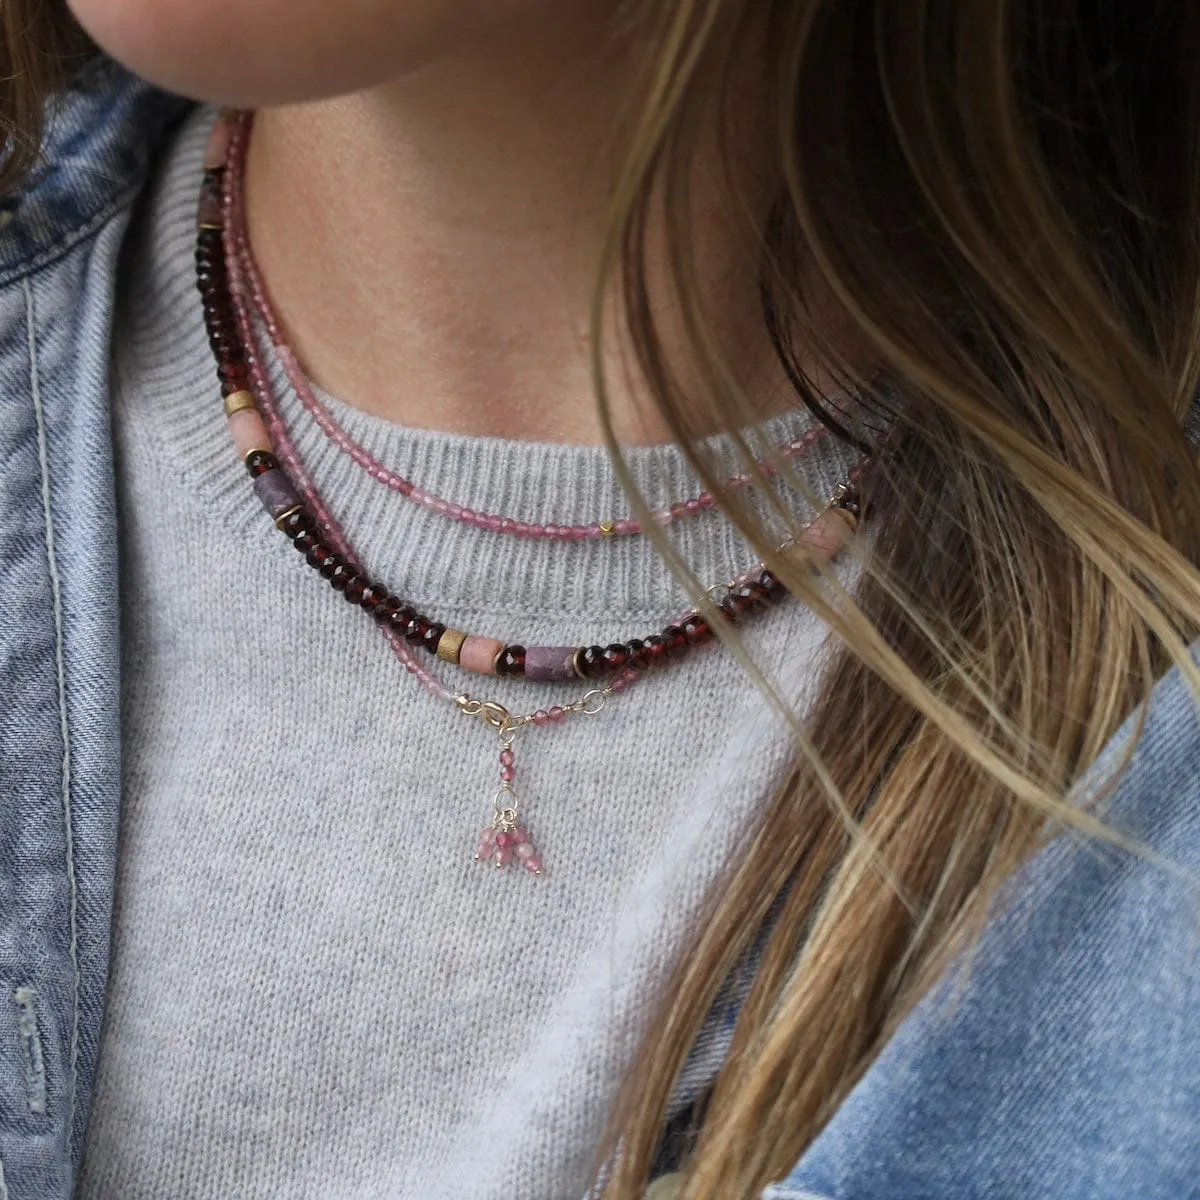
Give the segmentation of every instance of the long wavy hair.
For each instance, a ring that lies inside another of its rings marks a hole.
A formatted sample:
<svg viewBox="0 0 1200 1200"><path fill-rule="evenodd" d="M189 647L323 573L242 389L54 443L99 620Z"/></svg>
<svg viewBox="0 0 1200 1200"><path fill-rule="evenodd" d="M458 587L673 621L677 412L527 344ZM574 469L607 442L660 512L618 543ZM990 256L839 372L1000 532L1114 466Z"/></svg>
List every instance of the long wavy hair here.
<svg viewBox="0 0 1200 1200"><path fill-rule="evenodd" d="M1103 790L1081 804L1070 789L1172 661L1200 688L1187 647L1200 629L1200 478L1185 431L1200 368L1200 7L1161 0L678 0L624 6L621 29L645 55L594 308L595 346L605 333L605 297L617 286L655 402L706 482L767 563L830 626L834 649L811 712L791 718L797 753L786 786L763 801L758 822L666 983L619 1094L598 1159L604 1200L635 1200L643 1192L676 1078L724 978L768 928L749 997L688 1157L684 1195L692 1200L753 1196L796 1162L917 1000L976 937L1006 879L1062 829L1120 840L1103 822ZM738 235L762 282L762 322L801 402L875 457L866 496L872 516L852 595L826 570L785 549L707 461L695 435L699 410L737 439L754 407L722 354L692 234L694 159L740 88L762 89L767 153L750 188L731 147L725 186L745 200ZM5 0L0 54L0 116L7 142L0 183L9 184L35 161L42 106L80 40L59 2ZM645 271L650 227L666 228L674 318L687 333L690 362L686 389L665 352ZM606 381L597 347L596 400L618 471L630 486L610 424ZM854 407L828 401L814 384L814 365L857 395ZM832 303L864 356L848 356L820 315ZM753 673L732 629L712 622ZM700 603L703 589L673 561Z"/></svg>

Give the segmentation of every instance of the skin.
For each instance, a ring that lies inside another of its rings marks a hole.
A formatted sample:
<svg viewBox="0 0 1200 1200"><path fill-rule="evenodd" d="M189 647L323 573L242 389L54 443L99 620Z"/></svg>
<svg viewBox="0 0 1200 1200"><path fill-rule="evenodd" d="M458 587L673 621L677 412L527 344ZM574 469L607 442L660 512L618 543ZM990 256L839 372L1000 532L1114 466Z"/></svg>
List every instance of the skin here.
<svg viewBox="0 0 1200 1200"><path fill-rule="evenodd" d="M251 242L293 347L313 380L347 402L409 426L536 441L600 441L589 362L588 313L611 190L621 156L613 131L633 86L631 49L613 32L618 0L178 0L70 0L76 16L101 46L138 73L168 88L207 101L258 109L247 163L247 205ZM786 392L759 327L754 266L736 255L728 211L706 179L716 176L716 151L697 160L696 237L704 267L703 287L725 319L718 331L736 373L765 415L786 404ZM667 440L667 431L634 369L615 300L610 307L616 335L605 343L616 435L627 444ZM687 359L665 292L659 301L669 350L686 378ZM650 277L661 267L651 252Z"/></svg>

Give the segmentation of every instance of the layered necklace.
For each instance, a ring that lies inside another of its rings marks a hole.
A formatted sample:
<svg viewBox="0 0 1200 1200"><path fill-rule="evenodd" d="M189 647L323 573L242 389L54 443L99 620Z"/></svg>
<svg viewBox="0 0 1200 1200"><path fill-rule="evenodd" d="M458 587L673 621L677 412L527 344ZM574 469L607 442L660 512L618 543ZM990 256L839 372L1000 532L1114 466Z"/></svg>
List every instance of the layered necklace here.
<svg viewBox="0 0 1200 1200"><path fill-rule="evenodd" d="M196 280L231 438L263 507L311 568L350 603L375 620L399 662L440 702L491 726L499 741L499 781L492 799L492 817L477 838L475 858L501 869L517 863L534 876L543 874L543 861L522 815L516 788L516 739L524 731L558 726L572 718L597 715L613 697L715 639L708 617L696 606L647 636L607 644L542 646L514 643L454 628L419 610L366 571L320 495L282 417L257 348L257 322L269 338L295 392L327 438L379 482L434 513L496 535L561 541L601 540L643 532L637 521L604 519L584 526L527 522L458 505L387 469L347 435L315 394L286 343L251 254L244 221L243 174L251 114L222 113L209 136L197 212ZM430 667L434 661L478 675L519 677L537 683L592 683L578 698L517 714L495 701L448 688ZM865 461L840 485L818 517L788 540L814 560L831 560L855 531L861 511L857 481ZM787 597L783 582L761 564L707 590L715 618L738 624ZM704 491L655 514L662 524L694 517L715 507L713 496ZM779 462L804 453L824 432L819 426L760 462L766 476L777 472ZM732 476L730 487L746 486L749 474Z"/></svg>

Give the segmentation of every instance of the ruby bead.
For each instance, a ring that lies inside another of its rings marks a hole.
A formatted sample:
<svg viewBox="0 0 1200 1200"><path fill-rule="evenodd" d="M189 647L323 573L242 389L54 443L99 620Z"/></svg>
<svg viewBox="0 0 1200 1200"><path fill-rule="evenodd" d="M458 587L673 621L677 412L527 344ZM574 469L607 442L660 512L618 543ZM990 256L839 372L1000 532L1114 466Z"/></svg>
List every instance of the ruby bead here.
<svg viewBox="0 0 1200 1200"><path fill-rule="evenodd" d="M435 622L428 623L418 643L431 654L436 654L437 646L446 628L443 624Z"/></svg>
<svg viewBox="0 0 1200 1200"><path fill-rule="evenodd" d="M297 508L285 516L280 523L280 528L287 536L294 538L301 533L314 530L316 526L315 520L309 512L302 508Z"/></svg>
<svg viewBox="0 0 1200 1200"><path fill-rule="evenodd" d="M317 536L312 530L303 530L293 538L293 544L298 551L305 553L320 542Z"/></svg>
<svg viewBox="0 0 1200 1200"><path fill-rule="evenodd" d="M613 643L606 647L603 652L603 659L607 672L613 672L622 668L627 664L629 655L626 647L622 644Z"/></svg>
<svg viewBox="0 0 1200 1200"><path fill-rule="evenodd" d="M264 450L254 450L246 457L246 465L250 475L256 477L263 474L272 469L278 469L279 465L278 461L272 453Z"/></svg>
<svg viewBox="0 0 1200 1200"><path fill-rule="evenodd" d="M680 627L689 645L703 645L710 641L713 636L712 630L703 616L696 614L690 616L681 623Z"/></svg>
<svg viewBox="0 0 1200 1200"><path fill-rule="evenodd" d="M495 660L495 674L506 676L524 676L526 652L524 647L519 645L511 645L504 648Z"/></svg>
<svg viewBox="0 0 1200 1200"><path fill-rule="evenodd" d="M550 721L554 723L561 723L565 720L566 714L565 710L560 706L556 706L551 707L547 714Z"/></svg>
<svg viewBox="0 0 1200 1200"><path fill-rule="evenodd" d="M347 579L343 594L348 601L354 604L360 604L370 580L359 574Z"/></svg>
<svg viewBox="0 0 1200 1200"><path fill-rule="evenodd" d="M670 658L678 658L686 654L689 647L688 639L680 626L672 625L664 629L662 636L666 654Z"/></svg>
<svg viewBox="0 0 1200 1200"><path fill-rule="evenodd" d="M336 591L344 591L350 580L361 576L358 568L353 564L342 561L332 570L328 576L329 581Z"/></svg>
<svg viewBox="0 0 1200 1200"><path fill-rule="evenodd" d="M605 648L598 646L591 646L580 649L577 653L575 659L577 673L583 678L589 679L598 678L605 674L608 669L605 659Z"/></svg>
<svg viewBox="0 0 1200 1200"><path fill-rule="evenodd" d="M548 711L544 709L538 709L533 714L532 718L535 725L539 727L543 727L550 722L551 719Z"/></svg>

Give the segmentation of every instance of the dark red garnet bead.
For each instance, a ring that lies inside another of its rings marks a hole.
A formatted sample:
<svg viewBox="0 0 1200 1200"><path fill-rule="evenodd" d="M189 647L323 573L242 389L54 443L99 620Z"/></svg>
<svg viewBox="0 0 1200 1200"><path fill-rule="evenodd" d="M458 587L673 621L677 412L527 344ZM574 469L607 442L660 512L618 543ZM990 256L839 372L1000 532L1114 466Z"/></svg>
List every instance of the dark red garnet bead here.
<svg viewBox="0 0 1200 1200"><path fill-rule="evenodd" d="M637 670L645 670L650 664L645 642L640 639L632 639L625 644L626 656L626 665L630 668Z"/></svg>
<svg viewBox="0 0 1200 1200"><path fill-rule="evenodd" d="M389 624L392 631L403 637L407 637L411 624L417 616L416 610L408 605L400 605L395 612L389 619Z"/></svg>
<svg viewBox="0 0 1200 1200"><path fill-rule="evenodd" d="M685 619L679 627L682 631L689 645L704 645L713 639L713 633L707 621L702 615L694 614Z"/></svg>
<svg viewBox="0 0 1200 1200"><path fill-rule="evenodd" d="M764 569L757 580L770 602L777 603L783 600L788 594L787 588L771 571Z"/></svg>
<svg viewBox="0 0 1200 1200"><path fill-rule="evenodd" d="M351 578L357 578L361 574L356 566L343 560L337 564L327 577L332 585L337 591L344 591Z"/></svg>
<svg viewBox="0 0 1200 1200"><path fill-rule="evenodd" d="M667 656L671 658L682 657L687 651L689 647L689 642L682 628L677 625L671 625L663 630L662 639Z"/></svg>
<svg viewBox="0 0 1200 1200"><path fill-rule="evenodd" d="M607 673L611 673L623 668L628 664L629 654L627 647L623 644L614 643L606 647L603 652L603 658Z"/></svg>
<svg viewBox="0 0 1200 1200"><path fill-rule="evenodd" d="M306 559L310 566L321 570L328 563L331 558L336 557L334 551L326 544L318 541L307 550Z"/></svg>
<svg viewBox="0 0 1200 1200"><path fill-rule="evenodd" d="M388 595L381 600L375 607L372 614L377 623L381 625L389 624L400 607L400 600L394 596Z"/></svg>
<svg viewBox="0 0 1200 1200"><path fill-rule="evenodd" d="M332 576L337 569L345 564L345 560L341 554L331 551L320 563L316 564L321 575L327 580L332 578Z"/></svg>
<svg viewBox="0 0 1200 1200"><path fill-rule="evenodd" d="M526 649L520 645L507 645L497 656L495 662L495 671L497 675L510 676L523 676L525 672Z"/></svg>
<svg viewBox="0 0 1200 1200"><path fill-rule="evenodd" d="M347 579L343 593L346 599L353 604L361 604L366 588L370 583L368 578L360 574L355 574Z"/></svg>
<svg viewBox="0 0 1200 1200"><path fill-rule="evenodd" d="M427 622L419 643L427 651L432 654L436 654L438 643L445 631L445 625L437 622Z"/></svg>
<svg viewBox="0 0 1200 1200"><path fill-rule="evenodd" d="M267 471L279 468L279 463L275 456L266 450L252 450L246 459L246 465L250 475L256 477L263 474Z"/></svg>
<svg viewBox="0 0 1200 1200"><path fill-rule="evenodd" d="M607 673L608 669L604 656L606 651L603 647L595 645L579 649L574 657L577 671L580 676L587 679L599 678Z"/></svg>
<svg viewBox="0 0 1200 1200"><path fill-rule="evenodd" d="M650 635L643 640L643 645L649 666L654 667L662 664L666 657L666 647L662 638L658 635Z"/></svg>
<svg viewBox="0 0 1200 1200"><path fill-rule="evenodd" d="M362 595L358 602L367 612L374 612L378 606L388 597L387 589L380 583L368 582L364 588Z"/></svg>
<svg viewBox="0 0 1200 1200"><path fill-rule="evenodd" d="M309 532L315 530L316 524L315 520L309 512L302 508L296 508L281 519L279 527L287 536L294 538L303 532Z"/></svg>
<svg viewBox="0 0 1200 1200"><path fill-rule="evenodd" d="M405 639L412 644L416 645L421 644L431 623L427 617L418 613L410 619L404 632Z"/></svg>
<svg viewBox="0 0 1200 1200"><path fill-rule="evenodd" d="M303 530L294 537L293 544L297 550L303 553L307 553L310 549L319 544L319 539L315 532L311 530Z"/></svg>

